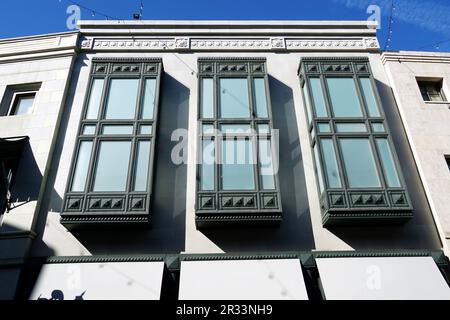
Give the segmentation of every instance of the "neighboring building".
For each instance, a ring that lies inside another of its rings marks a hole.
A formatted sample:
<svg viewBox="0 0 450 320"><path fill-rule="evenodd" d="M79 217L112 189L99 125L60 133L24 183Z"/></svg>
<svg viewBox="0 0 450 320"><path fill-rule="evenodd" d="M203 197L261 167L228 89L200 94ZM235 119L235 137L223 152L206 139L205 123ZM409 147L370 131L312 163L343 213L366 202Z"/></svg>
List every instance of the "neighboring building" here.
<svg viewBox="0 0 450 320"><path fill-rule="evenodd" d="M412 52L401 52L383 52L382 61L386 68L388 78L396 99L399 112L413 153L416 161L421 180L425 189L430 206L436 220L447 254L450 246L450 212L447 203L450 198L450 129L448 125L450 118L449 110L450 104L450 93L449 89L450 75L450 54L446 53Z"/></svg>
<svg viewBox="0 0 450 320"><path fill-rule="evenodd" d="M0 176L0 259L3 263L0 278L1 287L0 298L10 298L14 297L19 276L30 250L31 244L40 234L37 218L42 210L41 206L50 173L52 155L54 149L56 133L60 125L62 113L70 83L70 77L76 56L78 33L70 32L59 34L0 40L0 159L2 168Z"/></svg>
<svg viewBox="0 0 450 320"><path fill-rule="evenodd" d="M374 24L366 22L243 21L81 21L80 28L77 55L58 127L36 212L30 212L36 236L22 264L8 257L1 261L0 277L22 268L21 276L1 294L6 298L57 299L371 299L450 299L448 258L442 253L446 247L415 163L382 61ZM425 83L423 93L430 99L438 99L435 86ZM12 103L14 111L26 108L29 92L23 92L23 102ZM4 216L14 217L13 209Z"/></svg>

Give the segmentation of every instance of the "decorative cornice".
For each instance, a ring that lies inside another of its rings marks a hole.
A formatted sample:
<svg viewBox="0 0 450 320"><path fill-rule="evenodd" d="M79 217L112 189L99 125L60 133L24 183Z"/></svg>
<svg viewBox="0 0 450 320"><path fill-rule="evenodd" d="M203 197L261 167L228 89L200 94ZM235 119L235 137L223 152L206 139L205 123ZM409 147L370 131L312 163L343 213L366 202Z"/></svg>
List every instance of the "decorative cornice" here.
<svg viewBox="0 0 450 320"><path fill-rule="evenodd" d="M79 32L70 32L68 33L62 33L37 36L16 38L0 40L0 63L21 60L29 60L47 58L52 58L62 56L67 56L74 55L77 49Z"/></svg>
<svg viewBox="0 0 450 320"><path fill-rule="evenodd" d="M174 37L154 38L150 37L142 38L121 38L94 36L85 38L81 41L80 50L109 51L181 51L185 50L194 51L277 51L281 50L296 51L379 51L379 45L376 37L351 37L345 38L319 37L315 38L311 37L248 37L244 38L238 37L233 38L211 37Z"/></svg>
<svg viewBox="0 0 450 320"><path fill-rule="evenodd" d="M290 252L282 253L249 253L227 254L228 253L220 254L182 254L180 257L180 261L209 261L232 260L256 260L279 259L297 259L300 257L300 253L294 252L290 253Z"/></svg>
<svg viewBox="0 0 450 320"><path fill-rule="evenodd" d="M97 263L120 262L160 262L164 261L164 255L150 255L128 256L103 256L57 256L48 258L45 262L53 264L72 263Z"/></svg>

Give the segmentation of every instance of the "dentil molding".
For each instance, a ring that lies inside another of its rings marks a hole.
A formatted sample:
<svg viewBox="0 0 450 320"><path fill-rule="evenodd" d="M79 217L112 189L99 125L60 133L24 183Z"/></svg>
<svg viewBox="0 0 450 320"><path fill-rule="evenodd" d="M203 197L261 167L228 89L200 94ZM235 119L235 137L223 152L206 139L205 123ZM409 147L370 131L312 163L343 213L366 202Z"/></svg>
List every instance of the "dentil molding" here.
<svg viewBox="0 0 450 320"><path fill-rule="evenodd" d="M327 51L331 50L348 51L378 51L380 47L376 37L348 38L341 38L337 39L329 38L295 38L291 37L287 38L282 37L264 38L195 38L183 37L161 38L109 38L93 37L82 39L80 46L81 50L108 51L216 51L277 51L281 50L294 51L303 51L320 50Z"/></svg>

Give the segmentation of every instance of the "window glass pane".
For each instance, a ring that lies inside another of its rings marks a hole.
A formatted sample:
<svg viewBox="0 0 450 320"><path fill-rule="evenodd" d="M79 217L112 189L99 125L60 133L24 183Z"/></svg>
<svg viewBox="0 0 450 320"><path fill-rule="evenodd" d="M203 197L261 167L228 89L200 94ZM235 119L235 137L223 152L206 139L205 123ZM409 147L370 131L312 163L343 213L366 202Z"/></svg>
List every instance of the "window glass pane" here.
<svg viewBox="0 0 450 320"><path fill-rule="evenodd" d="M308 119L308 124L310 124L312 119L312 115L311 104L308 90L307 86L306 82L303 88L303 90L305 101L306 107Z"/></svg>
<svg viewBox="0 0 450 320"><path fill-rule="evenodd" d="M205 134L214 134L214 125L210 124L203 124L202 127L202 133Z"/></svg>
<svg viewBox="0 0 450 320"><path fill-rule="evenodd" d="M128 173L131 145L131 141L102 141L99 148L98 157L94 182L93 191L101 191L105 192L114 191L126 191L126 185Z"/></svg>
<svg viewBox="0 0 450 320"><path fill-rule="evenodd" d="M367 105L369 117L379 117L380 115L374 93L371 82L369 78L360 78L363 94Z"/></svg>
<svg viewBox="0 0 450 320"><path fill-rule="evenodd" d="M141 116L141 119L153 119L154 115L154 111L156 99L156 79L151 78L145 80L145 88L143 104Z"/></svg>
<svg viewBox="0 0 450 320"><path fill-rule="evenodd" d="M255 99L256 111L257 117L262 118L267 118L268 116L267 105L267 101L265 87L265 83L264 78L254 78Z"/></svg>
<svg viewBox="0 0 450 320"><path fill-rule="evenodd" d="M222 118L250 118L250 113L249 100L248 83L246 78L221 78L220 81L220 112Z"/></svg>
<svg viewBox="0 0 450 320"><path fill-rule="evenodd" d="M267 139L261 139L257 142L259 142L259 152L260 172L262 185L262 189L268 190L269 189L275 189L274 172L273 166L272 157L271 141Z"/></svg>
<svg viewBox="0 0 450 320"><path fill-rule="evenodd" d="M372 128L374 132L385 132L385 128L383 124L384 123L372 123Z"/></svg>
<svg viewBox="0 0 450 320"><path fill-rule="evenodd" d="M105 118L108 119L133 119L135 115L137 97L139 81L138 79L112 79L111 82L109 94L107 102Z"/></svg>
<svg viewBox="0 0 450 320"><path fill-rule="evenodd" d="M214 116L214 108L213 79L211 78L203 78L202 81L202 86L201 107L201 117L204 118L213 118Z"/></svg>
<svg viewBox="0 0 450 320"><path fill-rule="evenodd" d="M367 132L367 129L365 124L363 123L337 123L336 126L336 131L340 133L345 132Z"/></svg>
<svg viewBox="0 0 450 320"><path fill-rule="evenodd" d="M318 126L318 131L322 133L329 133L331 132L331 128L329 124L330 123L320 123L316 126Z"/></svg>
<svg viewBox="0 0 450 320"><path fill-rule="evenodd" d="M27 114L31 113L31 109L33 105L34 99L34 95L28 95L26 96L18 96L16 99L16 104L15 108L14 115L20 115Z"/></svg>
<svg viewBox="0 0 450 320"><path fill-rule="evenodd" d="M326 117L328 116L326 108L323 94L321 84L320 78L310 78L311 89L314 103L314 105L317 117Z"/></svg>
<svg viewBox="0 0 450 320"><path fill-rule="evenodd" d="M391 150L387 139L377 139L376 142L377 142L378 150L379 151L382 164L388 187L401 187L400 181L398 175L396 168Z"/></svg>
<svg viewBox="0 0 450 320"><path fill-rule="evenodd" d="M215 153L214 140L202 140L202 153L201 176L201 190L214 190L214 181Z"/></svg>
<svg viewBox="0 0 450 320"><path fill-rule="evenodd" d="M102 134L112 134L110 135L119 134L132 134L133 132L133 125L104 125L102 128Z"/></svg>
<svg viewBox="0 0 450 320"><path fill-rule="evenodd" d="M150 155L150 151L151 143L150 141L138 141L137 151L136 164L134 186L133 191L147 191Z"/></svg>
<svg viewBox="0 0 450 320"><path fill-rule="evenodd" d="M327 78L327 83L329 91L331 102L333 112L335 117L363 117L361 106L358 97L354 80L353 78Z"/></svg>
<svg viewBox="0 0 450 320"><path fill-rule="evenodd" d="M250 125L246 124L229 124L225 125L225 124L220 126L221 130L222 133L227 134L241 134L245 133L246 134L251 133L251 130Z"/></svg>
<svg viewBox="0 0 450 320"><path fill-rule="evenodd" d="M322 168L318 151L317 144L315 144L313 148L316 166L317 168L317 174L318 176L320 193L322 193L324 189L324 181L323 177Z"/></svg>
<svg viewBox="0 0 450 320"><path fill-rule="evenodd" d="M348 179L349 187L380 187L380 182L377 171L374 157L369 140L362 138L354 138L350 139L341 139L340 141L347 179Z"/></svg>
<svg viewBox="0 0 450 320"><path fill-rule="evenodd" d="M152 125L140 125L139 130L139 134L143 134L148 135L152 134Z"/></svg>
<svg viewBox="0 0 450 320"><path fill-rule="evenodd" d="M337 163L335 150L332 139L321 139L321 142L324 160L324 165L329 187L332 188L338 188L342 187L341 182L339 171Z"/></svg>
<svg viewBox="0 0 450 320"><path fill-rule="evenodd" d="M269 134L270 132L270 128L268 124L260 124L256 127L259 129L257 129L259 134Z"/></svg>
<svg viewBox="0 0 450 320"><path fill-rule="evenodd" d="M93 135L95 134L96 126L97 125L85 125L83 128L83 134L86 135Z"/></svg>
<svg viewBox="0 0 450 320"><path fill-rule="evenodd" d="M81 141L78 152L77 157L72 184L71 191L76 192L83 192L85 189L86 179L90 163L90 159L92 150L92 141Z"/></svg>
<svg viewBox="0 0 450 320"><path fill-rule="evenodd" d="M86 119L97 119L99 111L100 105L103 89L104 83L104 79L94 79L93 82L89 100L89 102L87 110Z"/></svg>
<svg viewBox="0 0 450 320"><path fill-rule="evenodd" d="M224 190L251 190L255 189L254 178L254 172L253 147L251 141L241 139L239 140L223 140L221 152L222 152L221 160L222 178L221 176L222 188Z"/></svg>

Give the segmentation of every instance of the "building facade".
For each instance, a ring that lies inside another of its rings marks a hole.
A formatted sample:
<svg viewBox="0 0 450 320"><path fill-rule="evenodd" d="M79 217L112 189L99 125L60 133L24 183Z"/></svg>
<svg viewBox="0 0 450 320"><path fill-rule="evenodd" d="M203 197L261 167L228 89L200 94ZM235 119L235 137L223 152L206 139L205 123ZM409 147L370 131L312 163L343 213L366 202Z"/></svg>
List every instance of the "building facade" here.
<svg viewBox="0 0 450 320"><path fill-rule="evenodd" d="M15 209L14 201L8 200L8 212L4 214L2 230L24 210L33 222L33 235L20 256L14 256L2 232L0 246L4 253L0 275L12 282L2 293L4 298L33 299L415 299L450 299L445 237L420 168L414 159L415 151L392 92L393 80L381 59L375 26L367 22L143 21L81 21L79 33L45 36L49 44L54 37L72 37L73 43L66 53L71 62L60 85L67 86L53 125L45 164L36 209ZM6 77L18 70L15 66L0 70L0 77L6 76L3 86L28 85L36 79ZM16 128L15 118L5 117L5 136L32 136L27 130L14 135L6 128ZM59 48L49 49L56 62ZM9 199L14 199L14 179ZM11 102L15 110L23 103ZM26 230L21 224L15 232Z"/></svg>

